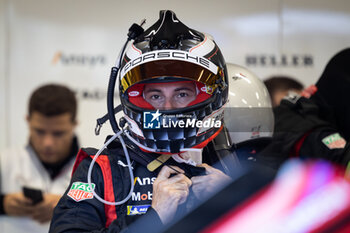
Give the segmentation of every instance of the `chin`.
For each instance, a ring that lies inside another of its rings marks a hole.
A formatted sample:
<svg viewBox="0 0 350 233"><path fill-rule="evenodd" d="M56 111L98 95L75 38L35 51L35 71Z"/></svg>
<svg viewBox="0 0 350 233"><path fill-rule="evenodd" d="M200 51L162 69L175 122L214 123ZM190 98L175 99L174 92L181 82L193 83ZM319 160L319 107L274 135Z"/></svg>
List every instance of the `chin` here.
<svg viewBox="0 0 350 233"><path fill-rule="evenodd" d="M50 164L53 164L59 161L58 160L56 157L58 156L51 154L44 154L40 156L42 158L40 158L42 162Z"/></svg>

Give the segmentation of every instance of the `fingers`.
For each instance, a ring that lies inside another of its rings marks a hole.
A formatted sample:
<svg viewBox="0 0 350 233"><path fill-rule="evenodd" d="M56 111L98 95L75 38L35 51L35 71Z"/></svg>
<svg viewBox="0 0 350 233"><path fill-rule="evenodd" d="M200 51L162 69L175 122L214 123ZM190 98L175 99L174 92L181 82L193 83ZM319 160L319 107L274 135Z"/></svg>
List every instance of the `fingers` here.
<svg viewBox="0 0 350 233"><path fill-rule="evenodd" d="M192 190L194 194L197 198L201 196L202 195L204 195L207 191L205 190L209 187L205 186L204 186L200 184L196 184L192 186Z"/></svg>
<svg viewBox="0 0 350 233"><path fill-rule="evenodd" d="M29 206L33 204L31 203L33 203L31 199L28 198L23 195L24 196L17 197L16 199L16 203L17 201L18 205Z"/></svg>
<svg viewBox="0 0 350 233"><path fill-rule="evenodd" d="M41 223L44 223L50 220L52 216L53 210L53 206L51 205L51 201L45 196L44 200L41 202L33 206L33 210L31 216L33 219Z"/></svg>
<svg viewBox="0 0 350 233"><path fill-rule="evenodd" d="M178 174L172 177L167 180L168 184L181 184L183 183L186 187L187 188L191 186L192 184L191 180L186 176L183 174Z"/></svg>
<svg viewBox="0 0 350 233"><path fill-rule="evenodd" d="M52 210L46 209L42 207L38 208L34 207L34 209L32 213L31 214L31 218L41 223L42 223L46 222L50 220L52 216Z"/></svg>
<svg viewBox="0 0 350 233"><path fill-rule="evenodd" d="M209 180L207 176L194 176L196 177L192 177L191 180L191 181L193 185L198 184L209 182Z"/></svg>
<svg viewBox="0 0 350 233"><path fill-rule="evenodd" d="M41 223L44 223L50 221L52 217L52 214L45 212L47 211L39 212L37 211L35 212L31 215L32 219L33 219Z"/></svg>
<svg viewBox="0 0 350 233"><path fill-rule="evenodd" d="M157 179L160 180L165 180L169 178L171 174L185 173L184 172L184 171L178 167L174 166L163 166L161 170L158 175Z"/></svg>
<svg viewBox="0 0 350 233"><path fill-rule="evenodd" d="M188 189L182 190L176 194L179 196L177 197L178 203L179 205L185 203L189 194L189 190Z"/></svg>
<svg viewBox="0 0 350 233"><path fill-rule="evenodd" d="M176 189L182 189L186 188L187 189L190 187L192 183L190 179L183 174L184 172L183 170L175 166L171 166L171 168L167 166L164 166L161 170L156 180L155 179L156 186L169 186L167 185L174 186L171 188ZM170 178L169 178L171 174L176 174L176 175ZM182 173L177 173L180 172Z"/></svg>
<svg viewBox="0 0 350 233"><path fill-rule="evenodd" d="M163 189L165 193L166 192L170 192L168 193L175 192L178 190L188 190L189 188L192 184L191 180L184 175L183 174L179 174L175 176L167 179L168 180L155 180L154 185L155 188L158 189Z"/></svg>
<svg viewBox="0 0 350 233"><path fill-rule="evenodd" d="M192 183L190 179L183 174L184 172L183 170L175 166L171 168L166 166L164 166L161 170L157 178L153 184L153 190L152 207L158 214L162 222L165 224L170 221L175 214L177 209L178 205L185 202L189 193L189 188ZM177 174L174 176L170 178L171 174Z"/></svg>
<svg viewBox="0 0 350 233"><path fill-rule="evenodd" d="M11 194L6 194L3 201L4 209L5 213L9 215L16 216L22 216L29 215L32 211L31 201L24 197L22 193L13 193Z"/></svg>
<svg viewBox="0 0 350 233"><path fill-rule="evenodd" d="M22 193L13 193L11 194L6 194L4 197L4 210L6 214L13 216L28 216L41 223L47 222L51 219L53 211L53 206L50 200L45 200L35 205L32 205L32 201L24 196ZM51 198L53 203L56 199Z"/></svg>
<svg viewBox="0 0 350 233"><path fill-rule="evenodd" d="M206 169L206 173L209 174L215 173L219 172L222 173L221 171L213 167L208 165L209 164L204 163L197 166L200 167L204 167Z"/></svg>
<svg viewBox="0 0 350 233"><path fill-rule="evenodd" d="M32 204L32 200L26 197L21 193L14 193L12 194L6 194L6 197L10 200L14 202L18 205L30 205Z"/></svg>

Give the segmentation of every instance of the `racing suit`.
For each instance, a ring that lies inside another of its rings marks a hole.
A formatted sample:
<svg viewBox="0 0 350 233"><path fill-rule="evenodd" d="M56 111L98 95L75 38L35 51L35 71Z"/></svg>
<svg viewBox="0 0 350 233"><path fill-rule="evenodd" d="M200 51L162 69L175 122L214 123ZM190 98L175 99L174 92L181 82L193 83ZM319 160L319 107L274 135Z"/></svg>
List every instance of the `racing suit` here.
<svg viewBox="0 0 350 233"><path fill-rule="evenodd" d="M159 172L161 167L152 172L148 170L146 166L152 159L153 154L147 154L134 147L131 143L127 142L129 154L132 160L132 166L134 177L134 189L131 197L125 204L114 206L106 205L94 198L91 191L88 187L87 178L88 169L93 157L97 150L90 148L80 150L78 154L74 173L69 187L56 207L50 228L50 232L114 232L127 231L127 227L133 222L142 216L153 216L152 223L154 227L162 225L159 216L151 207L153 186L152 185ZM131 189L130 176L123 150L119 142L115 141L103 151L93 169L91 181L95 187L94 191L101 197L108 201L119 201L125 198ZM224 158L220 158L210 143L203 150L203 162L211 165L216 164L216 168L220 169L228 173L235 167L233 158L228 155ZM168 165L175 165L183 169L188 177L199 175L204 172L203 168L191 166L184 163L177 163L171 158L165 162ZM186 209L189 203L184 203L185 208L178 208L178 211Z"/></svg>

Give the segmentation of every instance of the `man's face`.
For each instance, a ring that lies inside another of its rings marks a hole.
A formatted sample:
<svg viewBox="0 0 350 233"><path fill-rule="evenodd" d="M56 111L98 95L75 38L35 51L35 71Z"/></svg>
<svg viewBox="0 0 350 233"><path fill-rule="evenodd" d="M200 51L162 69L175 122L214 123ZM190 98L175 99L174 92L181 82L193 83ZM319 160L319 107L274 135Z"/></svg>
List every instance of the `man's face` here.
<svg viewBox="0 0 350 233"><path fill-rule="evenodd" d="M170 83L146 84L144 88L144 97L146 101L152 105L155 109L166 110L181 108L186 107L188 104L196 99L196 86L194 82L174 82Z"/></svg>
<svg viewBox="0 0 350 233"><path fill-rule="evenodd" d="M30 116L27 117L27 120L30 131L30 140L31 144L38 155L40 160L46 163L51 163L51 164L62 161L69 155L70 149L72 144L72 140L74 136L74 130L76 123L72 121L71 115L70 113L66 113L56 116L48 117L37 112L33 112Z"/></svg>

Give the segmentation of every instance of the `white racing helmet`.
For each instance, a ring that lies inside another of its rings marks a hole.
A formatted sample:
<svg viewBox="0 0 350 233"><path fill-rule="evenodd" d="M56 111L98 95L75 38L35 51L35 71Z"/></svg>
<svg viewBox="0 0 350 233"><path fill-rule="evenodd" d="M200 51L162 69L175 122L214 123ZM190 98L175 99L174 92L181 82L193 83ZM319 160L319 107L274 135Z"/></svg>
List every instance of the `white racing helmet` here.
<svg viewBox="0 0 350 233"><path fill-rule="evenodd" d="M224 119L225 125L229 133L231 141L235 145L255 139L260 138L271 138L273 134L274 124L274 118L269 94L264 84L254 73L243 67L238 65L227 63L229 86L229 100L224 113Z"/></svg>
<svg viewBox="0 0 350 233"><path fill-rule="evenodd" d="M227 75L225 61L218 47L212 37L188 27L181 22L172 11L161 11L159 20L128 44L122 57L122 61L119 73L119 85L120 99L125 119L128 124L126 130L128 138L145 151L159 153L178 153L182 151L202 148L216 137L223 128L223 110L228 98ZM162 110L156 109L144 99L143 92L145 85L151 85L159 83L167 83L171 86L173 82L192 82L196 85L197 95L195 100L185 107L178 109Z"/></svg>

